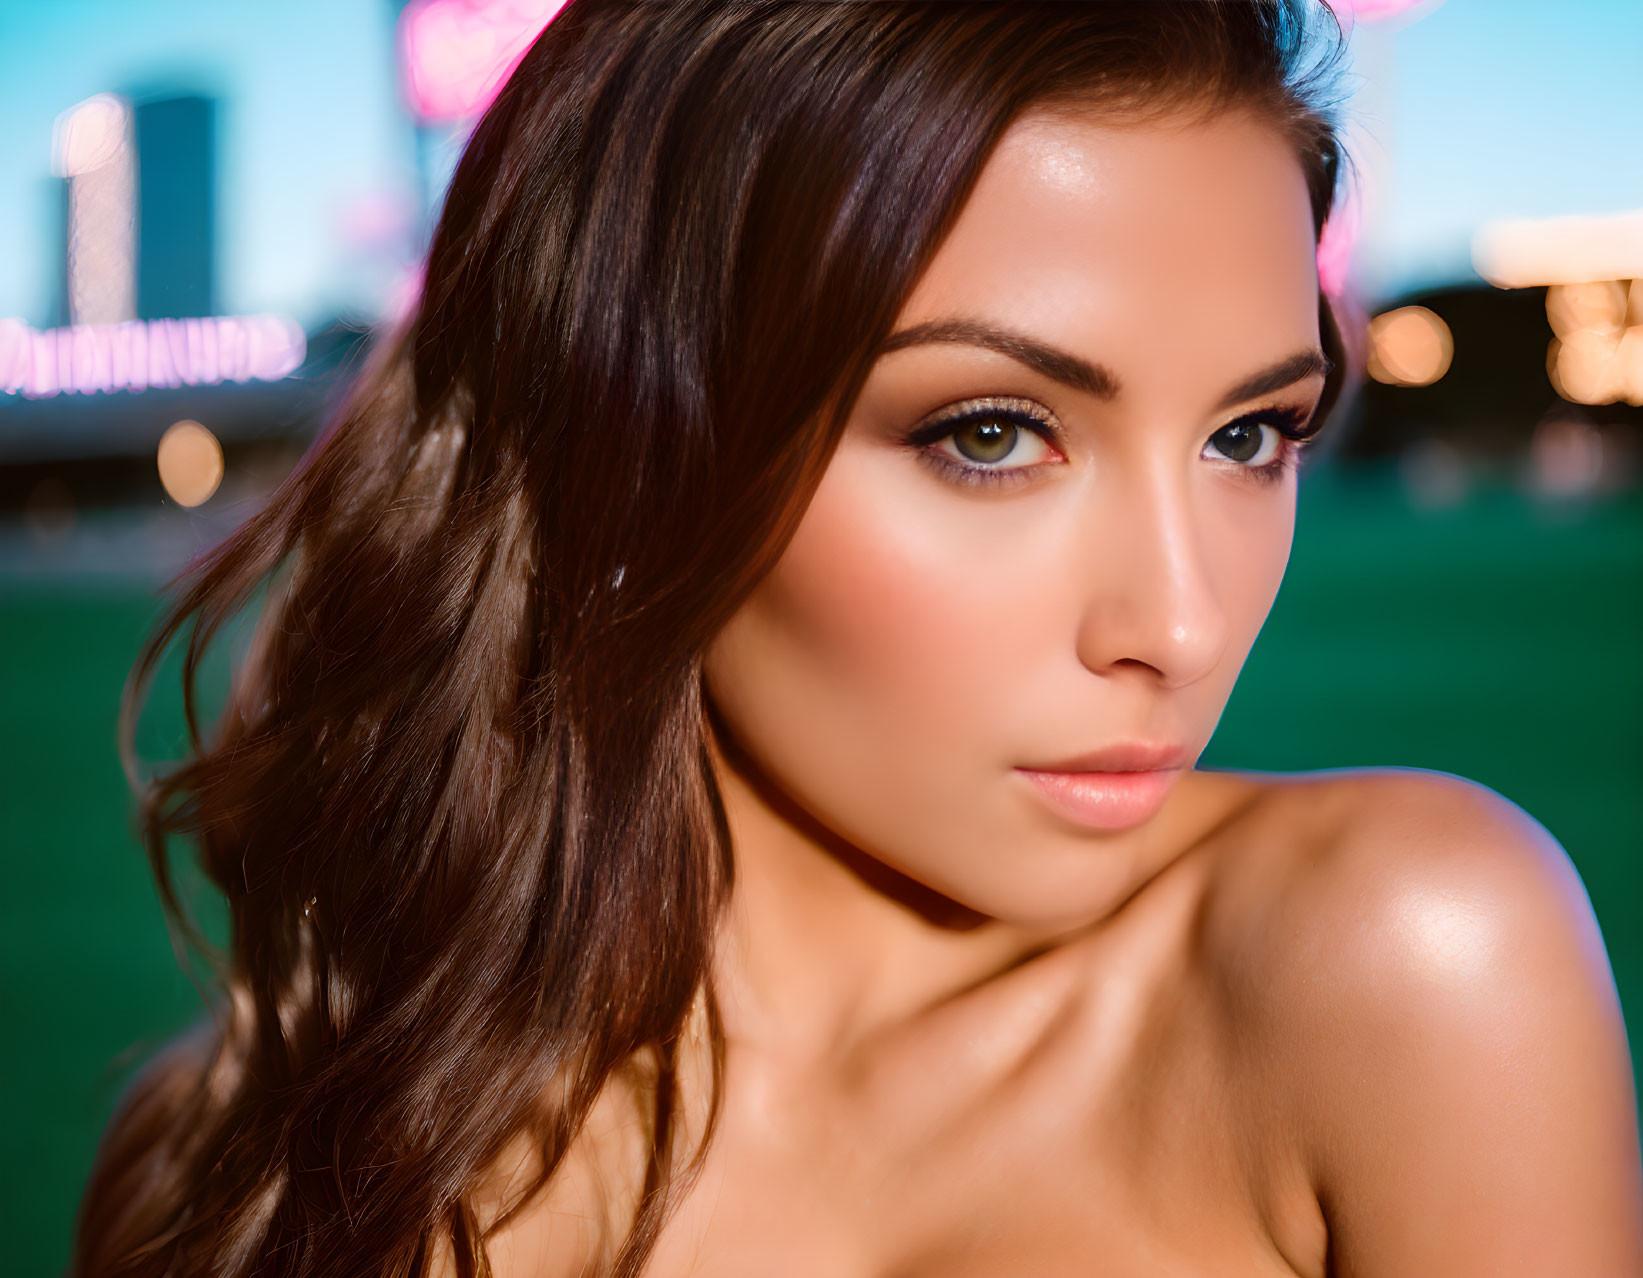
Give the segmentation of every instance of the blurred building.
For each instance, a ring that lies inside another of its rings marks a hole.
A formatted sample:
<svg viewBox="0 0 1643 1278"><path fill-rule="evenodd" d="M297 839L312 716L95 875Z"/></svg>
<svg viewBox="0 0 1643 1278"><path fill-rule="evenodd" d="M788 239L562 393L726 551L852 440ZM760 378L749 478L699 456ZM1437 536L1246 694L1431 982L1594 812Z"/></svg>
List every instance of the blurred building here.
<svg viewBox="0 0 1643 1278"><path fill-rule="evenodd" d="M1414 497L1430 505L1456 504L1478 479L1507 480L1540 497L1584 499L1629 488L1637 482L1643 429L1643 213L1494 223L1481 229L1474 241L1474 260L1488 284L1424 290L1393 299L1368 321L1361 339L1369 375L1349 410L1335 453L1346 460L1394 460Z"/></svg>
<svg viewBox="0 0 1643 1278"><path fill-rule="evenodd" d="M337 376L370 337L366 325L337 321L310 335L287 317L218 315L216 101L198 93L101 94L63 113L53 139L56 281L50 328L35 331L14 319L0 325L0 514L32 513L49 506L59 520L88 508L203 503L223 484L228 492L248 497L278 481L323 423ZM157 460L163 441L180 424L212 444L217 472L209 485L174 486Z"/></svg>
<svg viewBox="0 0 1643 1278"><path fill-rule="evenodd" d="M135 103L133 111L137 172L136 230L136 314L141 320L217 315L215 256L216 249L215 102L201 95L182 95Z"/></svg>

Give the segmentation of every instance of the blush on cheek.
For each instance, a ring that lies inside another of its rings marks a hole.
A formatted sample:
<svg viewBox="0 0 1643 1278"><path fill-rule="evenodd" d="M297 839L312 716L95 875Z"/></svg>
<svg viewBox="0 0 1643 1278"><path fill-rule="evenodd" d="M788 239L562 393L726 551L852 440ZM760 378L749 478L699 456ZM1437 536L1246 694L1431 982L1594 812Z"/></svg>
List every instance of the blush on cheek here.
<svg viewBox="0 0 1643 1278"><path fill-rule="evenodd" d="M903 729L922 738L942 732L972 738L985 722L989 697L1008 695L1008 681L1027 659L1011 632L1027 600L1045 595L1022 580L1022 550L1005 540L977 540L977 526L986 522L905 462L889 466L884 456L842 447L783 558L761 588L760 611L769 630L843 701L870 704L879 728L900 736Z"/></svg>
<svg viewBox="0 0 1643 1278"><path fill-rule="evenodd" d="M880 448L840 446L785 553L710 647L704 672L710 695L743 751L802 806L835 832L932 885L963 856L958 848L978 837L977 818L997 802L1008 777L1005 727L1021 689L1012 687L1031 664L1003 623L1021 624L999 590L1042 596L1043 589L975 558L986 546L995 560L1021 551L996 541L970 544L978 509L940 491L928 473Z"/></svg>

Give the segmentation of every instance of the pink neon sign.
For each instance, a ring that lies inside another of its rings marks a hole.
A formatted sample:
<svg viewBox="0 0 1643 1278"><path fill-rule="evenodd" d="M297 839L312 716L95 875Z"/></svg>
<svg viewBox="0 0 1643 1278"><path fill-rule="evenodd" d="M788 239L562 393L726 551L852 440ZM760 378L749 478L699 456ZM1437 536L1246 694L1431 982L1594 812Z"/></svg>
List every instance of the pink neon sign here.
<svg viewBox="0 0 1643 1278"><path fill-rule="evenodd" d="M0 320L0 392L38 399L63 393L86 394L257 380L278 381L300 367L306 355L306 337L297 321L276 314L141 321L35 330L15 319Z"/></svg>
<svg viewBox="0 0 1643 1278"><path fill-rule="evenodd" d="M1325 223L1317 247L1316 257L1321 291L1332 296L1339 296L1345 292L1350 278L1351 261L1361 220L1361 202L1355 186L1348 186Z"/></svg>
<svg viewBox="0 0 1643 1278"><path fill-rule="evenodd" d="M1400 15L1426 5L1429 0L1348 0L1345 6L1356 20L1375 21Z"/></svg>
<svg viewBox="0 0 1643 1278"><path fill-rule="evenodd" d="M399 26L399 43L406 96L420 119L432 122L454 122L474 117L484 110L537 36L563 5L566 0L412 0L402 11Z"/></svg>

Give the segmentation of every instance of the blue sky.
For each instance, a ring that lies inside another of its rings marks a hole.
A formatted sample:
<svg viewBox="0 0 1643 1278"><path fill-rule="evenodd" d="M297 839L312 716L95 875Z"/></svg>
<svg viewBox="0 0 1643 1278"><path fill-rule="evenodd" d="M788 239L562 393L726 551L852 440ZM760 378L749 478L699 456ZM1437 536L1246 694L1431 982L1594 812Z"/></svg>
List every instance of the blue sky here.
<svg viewBox="0 0 1643 1278"><path fill-rule="evenodd" d="M413 200L418 188L415 141L398 96L392 37L397 5L379 0L0 0L0 315L45 323L57 264L48 189L51 125L58 112L98 92L159 83L219 96L219 293L225 313L284 312L312 325L341 310L371 314L392 282L386 263L352 248L339 228L346 210L363 199ZM1355 117L1364 133L1357 150L1373 181L1358 262L1371 295L1470 274L1467 251L1472 230L1489 217L1613 211L1643 206L1643 4L1635 0L1445 0L1416 20L1359 26L1354 48Z"/></svg>
<svg viewBox="0 0 1643 1278"><path fill-rule="evenodd" d="M375 191L415 189L415 143L399 102L392 36L396 9L386 0L0 0L0 309L0 314L42 324L50 304L56 245L49 194L51 124L59 112L98 92L159 83L218 95L218 270L220 306L226 313L284 312L309 324L340 308L370 302L383 283L349 254L336 229L341 209Z"/></svg>
<svg viewBox="0 0 1643 1278"><path fill-rule="evenodd" d="M1643 208L1643 4L1636 0L1447 0L1413 22L1364 25L1355 39L1354 68L1364 79L1353 113L1377 142L1362 149L1366 165L1378 165L1384 199L1365 224L1360 261L1364 280L1385 292L1423 282L1470 276L1470 235L1483 221L1498 217L1537 217Z"/></svg>

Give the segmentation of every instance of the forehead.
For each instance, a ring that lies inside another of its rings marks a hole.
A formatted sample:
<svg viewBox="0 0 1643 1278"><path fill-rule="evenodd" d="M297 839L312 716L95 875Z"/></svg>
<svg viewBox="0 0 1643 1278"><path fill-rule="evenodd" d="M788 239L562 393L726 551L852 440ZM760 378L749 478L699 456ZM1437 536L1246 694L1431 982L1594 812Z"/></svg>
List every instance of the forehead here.
<svg viewBox="0 0 1643 1278"><path fill-rule="evenodd" d="M1186 351L1213 377L1237 372L1317 339L1317 281L1311 209L1304 176L1288 140L1272 125L1244 112L1227 112L1206 123L1177 118L1142 124L1116 124L1090 116L1036 114L1019 119L1001 138L953 228L904 308L897 327L960 315L1003 322L1144 377L1163 346L1177 377Z"/></svg>

